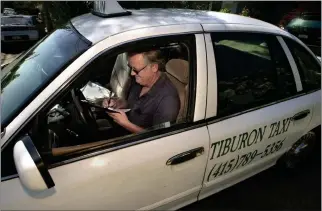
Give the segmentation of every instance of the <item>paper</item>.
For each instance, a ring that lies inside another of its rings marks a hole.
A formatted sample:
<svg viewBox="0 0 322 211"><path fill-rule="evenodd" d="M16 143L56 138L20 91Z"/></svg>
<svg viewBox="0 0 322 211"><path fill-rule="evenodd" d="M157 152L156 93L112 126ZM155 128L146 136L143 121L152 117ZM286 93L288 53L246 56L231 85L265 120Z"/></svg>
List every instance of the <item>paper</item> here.
<svg viewBox="0 0 322 211"><path fill-rule="evenodd" d="M120 111L122 111L126 113L127 112L131 110L132 109L117 109L110 107L109 107L106 109L117 112Z"/></svg>
<svg viewBox="0 0 322 211"><path fill-rule="evenodd" d="M81 90L84 96L88 101L93 102L94 102L99 99L108 98L113 96L109 96L111 95L111 91L104 87L90 81L81 89Z"/></svg>

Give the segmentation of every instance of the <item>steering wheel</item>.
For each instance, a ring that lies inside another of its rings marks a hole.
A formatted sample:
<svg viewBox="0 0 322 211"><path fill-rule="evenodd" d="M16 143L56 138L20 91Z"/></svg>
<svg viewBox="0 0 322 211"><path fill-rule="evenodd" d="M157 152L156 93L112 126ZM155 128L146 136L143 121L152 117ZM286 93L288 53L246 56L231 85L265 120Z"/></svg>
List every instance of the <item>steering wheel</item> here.
<svg viewBox="0 0 322 211"><path fill-rule="evenodd" d="M82 102L82 100L85 100L86 102L86 99L81 91L76 89L72 89L71 91L71 95L76 108L80 116L81 121L91 129L93 130L97 130L98 128L96 121L96 119L92 111L90 106L87 104Z"/></svg>

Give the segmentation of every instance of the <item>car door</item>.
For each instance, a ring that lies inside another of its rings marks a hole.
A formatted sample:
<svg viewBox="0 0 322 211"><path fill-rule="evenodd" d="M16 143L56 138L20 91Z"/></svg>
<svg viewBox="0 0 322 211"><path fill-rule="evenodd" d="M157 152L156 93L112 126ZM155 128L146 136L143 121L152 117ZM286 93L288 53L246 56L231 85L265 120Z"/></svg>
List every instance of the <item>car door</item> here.
<svg viewBox="0 0 322 211"><path fill-rule="evenodd" d="M305 133L311 119L314 106L310 101L312 94L302 95L303 87L298 72L290 58L290 53L286 54L280 42L279 38L274 35L248 32L237 32L233 31L223 32L214 32L206 35L206 40L208 64L208 88L206 117L208 121L208 127L211 141L207 167L204 180L204 185L199 197L201 199L243 180L275 164L278 158L284 153Z"/></svg>
<svg viewBox="0 0 322 211"><path fill-rule="evenodd" d="M2 178L1 197L2 208L7 209L97 209L110 210L163 209L178 208L197 200L197 196L201 188L209 150L209 135L205 123L199 121L204 119L206 100L202 93L206 93L206 80L207 76L204 38L202 34L192 35L194 48L192 54L191 61L196 61L195 65L191 65L193 72L191 78L195 91L191 93L190 104L195 106L191 107L193 111L192 121L177 127L164 129L160 131L153 131L128 139L121 146L120 144L108 149L102 149L92 153L84 154L74 159L62 161L51 166L49 172L56 186L45 191L39 192L30 191L22 185L17 175L10 175L6 178ZM190 31L189 27L180 25L149 30L127 32L116 35L101 42L79 57L60 75L34 99L26 109L31 109L46 103L40 101L49 98L61 84L65 84L67 76L78 72L80 68L107 47L135 40L142 39L142 33L147 37L160 36L172 32L179 34ZM12 156L12 151L5 149L6 155ZM5 136L16 132L7 130ZM24 110L22 115L28 111ZM3 162L6 157L2 157Z"/></svg>

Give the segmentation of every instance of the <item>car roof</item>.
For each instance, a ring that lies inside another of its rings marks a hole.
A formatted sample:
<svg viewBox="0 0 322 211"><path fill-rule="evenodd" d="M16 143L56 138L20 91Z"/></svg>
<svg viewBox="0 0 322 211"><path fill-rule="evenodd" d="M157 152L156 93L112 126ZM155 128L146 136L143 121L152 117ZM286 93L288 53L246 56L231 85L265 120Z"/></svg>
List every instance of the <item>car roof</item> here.
<svg viewBox="0 0 322 211"><path fill-rule="evenodd" d="M96 43L110 36L123 32L131 30L149 27L161 26L179 24L203 24L207 23L216 24L239 24L261 26L283 32L283 30L278 28L278 27L263 21L238 15L217 12L185 9L158 9L153 9L127 10L132 12L131 15L107 18L97 16L90 13L79 16L72 19L71 22L75 29L87 39L93 43Z"/></svg>

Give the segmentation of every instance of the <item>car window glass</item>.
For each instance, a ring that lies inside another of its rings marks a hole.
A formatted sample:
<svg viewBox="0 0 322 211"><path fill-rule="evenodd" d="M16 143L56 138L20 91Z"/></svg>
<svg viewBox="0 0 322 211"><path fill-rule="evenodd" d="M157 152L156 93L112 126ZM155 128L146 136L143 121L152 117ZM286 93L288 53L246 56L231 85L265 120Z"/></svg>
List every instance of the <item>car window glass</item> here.
<svg viewBox="0 0 322 211"><path fill-rule="evenodd" d="M217 76L218 82L218 116L222 116L231 114L249 109L289 97L296 93L295 81L292 72L282 48L275 37L257 34L241 33L214 33L212 36L216 61Z"/></svg>
<svg viewBox="0 0 322 211"><path fill-rule="evenodd" d="M302 46L294 41L287 38L283 38L290 49L290 50L293 56L299 71L301 78L302 84L304 88L305 91L308 91L321 88L321 67L318 61Z"/></svg>
<svg viewBox="0 0 322 211"><path fill-rule="evenodd" d="M61 68L80 55L85 49L89 48L89 44L82 39L73 29L68 26L57 30L36 45L25 54L7 66L2 70L1 83L1 126L5 127L10 121L25 105L35 94L39 90L61 70Z"/></svg>

